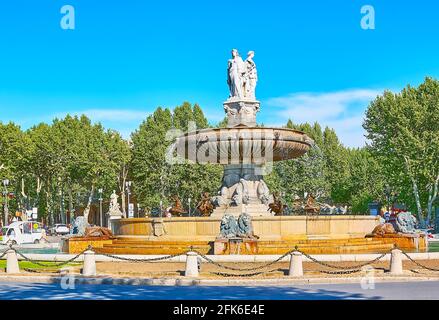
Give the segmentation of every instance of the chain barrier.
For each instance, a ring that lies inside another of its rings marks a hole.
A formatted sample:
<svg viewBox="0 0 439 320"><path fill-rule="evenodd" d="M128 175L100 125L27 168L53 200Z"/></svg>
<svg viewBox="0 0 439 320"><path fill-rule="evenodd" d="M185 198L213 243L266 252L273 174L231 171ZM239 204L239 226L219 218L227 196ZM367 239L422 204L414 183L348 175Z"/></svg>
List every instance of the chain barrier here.
<svg viewBox="0 0 439 320"><path fill-rule="evenodd" d="M321 261L306 253L298 249L298 247L284 254L278 258L272 261L260 266L248 268L241 268L229 266L216 262L204 254L196 250L191 247L190 250L177 254L154 258L132 258L124 257L103 253L94 253L114 259L124 261L128 261L140 263L165 261L173 258L185 255L189 252L194 252L198 254L200 258L217 267L223 269L242 272L249 271L255 271L251 273L234 274L222 272L209 272L213 274L226 277L250 277L270 273L279 269L263 270L280 262L287 256L296 252L300 253L311 261L325 267L332 269L336 269L336 271L318 270L318 272L333 275L352 274L361 272L363 267L374 264L384 258L389 252L384 253L372 260L353 266L339 266ZM57 268L73 262L87 251L92 250L91 246L76 255L70 259L59 263L54 263L48 264L37 261L30 258L11 246L9 248L0 253L0 259L4 257L9 250L13 250L26 261L39 266L49 268ZM409 256L407 252L401 251L411 262L424 269L431 271L439 272L439 268L435 268L429 267L418 262ZM36 269L25 268L23 269L29 272L40 273Z"/></svg>
<svg viewBox="0 0 439 320"><path fill-rule="evenodd" d="M4 257L10 249L7 249L3 251L0 256L0 259Z"/></svg>
<svg viewBox="0 0 439 320"><path fill-rule="evenodd" d="M12 251L13 250L26 261L30 262L33 264L43 267L54 267L54 268L63 266L68 264L74 261L87 251L88 249L83 250L82 252L76 255L72 258L68 260L58 263L46 264L32 259L26 256L14 248L11 247Z"/></svg>
<svg viewBox="0 0 439 320"><path fill-rule="evenodd" d="M386 256L389 252L384 253L372 260L358 265L352 266L345 266L347 267L342 266L338 266L321 261L320 261L313 257L299 250L295 250L298 252L302 254L313 262L326 267L333 269L345 270L347 272L354 271L359 272L355 270L357 270L361 271L361 268L375 263L377 262Z"/></svg>
<svg viewBox="0 0 439 320"><path fill-rule="evenodd" d="M405 253L407 252L401 250L404 255L412 262L416 265L420 267L430 271L439 272L439 269L435 268L428 267L416 261L407 254L409 253Z"/></svg>
<svg viewBox="0 0 439 320"><path fill-rule="evenodd" d="M230 270L237 271L241 271L260 270L266 268L274 264L279 262L287 256L295 251L296 250L292 250L288 252L281 256L277 259L264 265L256 267L248 268L237 268L224 265L220 263L216 262L209 258L205 255L197 251L193 251L196 253L202 258L206 260L208 262L218 267Z"/></svg>
<svg viewBox="0 0 439 320"><path fill-rule="evenodd" d="M185 255L190 251L185 251L185 252L178 254L170 255L161 257L153 258L141 258L143 259L136 258L132 258L122 257L114 255L103 253L97 253L95 254L100 255L119 260L126 261L138 262L139 263L163 261L166 260Z"/></svg>

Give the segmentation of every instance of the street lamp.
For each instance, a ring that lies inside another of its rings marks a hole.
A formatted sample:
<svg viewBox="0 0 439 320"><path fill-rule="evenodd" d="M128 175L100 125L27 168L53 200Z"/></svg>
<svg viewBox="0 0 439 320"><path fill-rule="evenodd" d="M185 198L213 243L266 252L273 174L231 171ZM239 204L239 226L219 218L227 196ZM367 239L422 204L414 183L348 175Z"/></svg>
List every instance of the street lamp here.
<svg viewBox="0 0 439 320"><path fill-rule="evenodd" d="M8 199L8 193L7 186L8 188L10 181L7 179L5 179L2 181L4 188L3 194L5 198L4 209L5 226L8 225L9 216Z"/></svg>
<svg viewBox="0 0 439 320"><path fill-rule="evenodd" d="M189 218L191 215L191 199L189 196L188 201L189 211L188 209L189 212Z"/></svg>
<svg viewBox="0 0 439 320"><path fill-rule="evenodd" d="M164 201L160 200L160 218L162 218L162 212L163 202Z"/></svg>
<svg viewBox="0 0 439 320"><path fill-rule="evenodd" d="M103 225L103 211L102 207L103 197L103 190L101 187L99 190L98 188L99 198L99 209L100 223L101 228Z"/></svg>
<svg viewBox="0 0 439 320"><path fill-rule="evenodd" d="M128 217L130 217L130 194L131 196L130 188L132 184L132 182L130 181L126 181L126 190L127 194L128 210Z"/></svg>

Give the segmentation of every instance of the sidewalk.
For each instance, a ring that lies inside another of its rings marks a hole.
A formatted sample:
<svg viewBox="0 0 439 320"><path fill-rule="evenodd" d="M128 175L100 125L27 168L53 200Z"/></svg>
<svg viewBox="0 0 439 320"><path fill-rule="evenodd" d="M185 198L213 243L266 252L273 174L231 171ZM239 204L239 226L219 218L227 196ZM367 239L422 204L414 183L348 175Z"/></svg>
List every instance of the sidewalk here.
<svg viewBox="0 0 439 320"><path fill-rule="evenodd" d="M361 284L365 277L337 278L333 278L329 277L323 278L305 277L301 278L273 279L219 279L171 278L152 278L130 277L116 277L107 275L92 277L84 277L78 274L72 274L70 279L75 281L75 284L106 285L122 285L145 286L269 286L289 286L300 285L323 284L349 284L356 283ZM0 275L0 282L46 283L57 284L62 282L64 277L57 275L42 275ZM425 276L417 277L405 276L380 276L373 279L375 283L400 282L412 282L439 281L439 275L435 276Z"/></svg>

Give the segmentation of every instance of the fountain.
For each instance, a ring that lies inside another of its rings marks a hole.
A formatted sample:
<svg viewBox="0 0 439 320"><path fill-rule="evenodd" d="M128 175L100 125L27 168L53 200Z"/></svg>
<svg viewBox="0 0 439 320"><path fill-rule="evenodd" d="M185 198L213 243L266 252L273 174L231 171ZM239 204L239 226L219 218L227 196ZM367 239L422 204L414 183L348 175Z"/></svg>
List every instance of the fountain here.
<svg viewBox="0 0 439 320"><path fill-rule="evenodd" d="M253 60L254 53L250 51L248 57L244 62L240 57L237 51L233 49L228 68L228 80L230 96L223 104L227 119L227 128L215 129L208 129L190 132L178 138L174 146L178 155L192 162L203 164L210 163L224 165L224 173L219 193L212 200L216 207L212 216L222 217L225 213L237 216L245 212L252 216L271 216L268 205L273 202L273 197L263 179L264 175L268 173L272 162L297 158L305 154L312 146L314 142L303 132L292 129L257 127L256 116L260 109L260 103L255 96L257 77L256 65Z"/></svg>
<svg viewBox="0 0 439 320"><path fill-rule="evenodd" d="M236 220L247 227L243 235L249 239L251 246L243 245L239 252L243 254L283 254L297 246L309 253L338 253L383 252L392 248L394 245L382 239L364 237L380 224L379 217L369 216L329 215L274 216L271 210L280 205L270 191L263 177L270 172L271 165L275 162L301 157L315 144L304 132L283 128L270 128L257 126L256 116L261 106L256 97L257 70L253 59L254 53L250 51L247 59L243 61L236 50L232 50L232 58L228 62L228 82L230 93L229 97L223 104L227 119L227 128L195 130L179 136L169 150L167 158L177 162L183 160L203 164L213 163L224 165L224 172L222 182L218 194L210 198L207 193L203 194L203 202L198 206L203 208L203 216L156 217L120 219L113 221L113 226L117 239L97 250L104 253L119 254L178 254L192 247L202 253L228 254L222 242L226 242L237 235L242 236L243 232L236 232L234 225L228 223Z"/></svg>

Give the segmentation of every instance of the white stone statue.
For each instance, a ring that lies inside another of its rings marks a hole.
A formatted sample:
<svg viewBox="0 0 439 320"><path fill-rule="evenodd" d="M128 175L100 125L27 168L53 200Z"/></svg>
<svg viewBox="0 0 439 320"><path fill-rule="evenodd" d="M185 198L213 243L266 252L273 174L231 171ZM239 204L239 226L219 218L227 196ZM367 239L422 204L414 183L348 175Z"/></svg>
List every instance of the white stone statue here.
<svg viewBox="0 0 439 320"><path fill-rule="evenodd" d="M228 78L227 82L229 87L230 93L230 98L243 98L244 96L243 86L244 82L244 76L246 72L246 66L244 62L236 49L232 49L232 58L228 60Z"/></svg>
<svg viewBox="0 0 439 320"><path fill-rule="evenodd" d="M112 215L117 215L121 213L120 208L118 201L118 196L115 191L114 189L113 192L110 197L109 214Z"/></svg>
<svg viewBox="0 0 439 320"><path fill-rule="evenodd" d="M250 51L249 50L247 59L245 61L246 66L245 81L245 94L246 98L255 99L255 91L258 78L257 75L257 71L255 62L253 60L255 54L254 51Z"/></svg>

